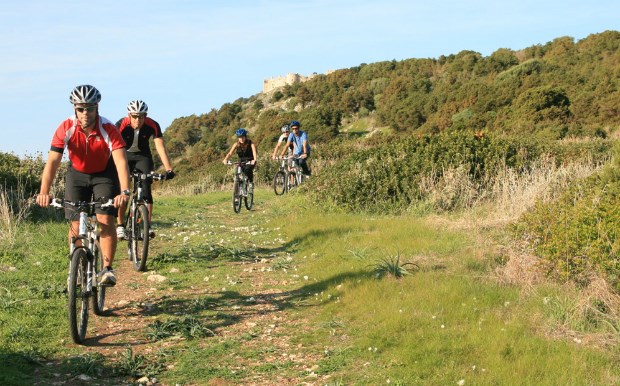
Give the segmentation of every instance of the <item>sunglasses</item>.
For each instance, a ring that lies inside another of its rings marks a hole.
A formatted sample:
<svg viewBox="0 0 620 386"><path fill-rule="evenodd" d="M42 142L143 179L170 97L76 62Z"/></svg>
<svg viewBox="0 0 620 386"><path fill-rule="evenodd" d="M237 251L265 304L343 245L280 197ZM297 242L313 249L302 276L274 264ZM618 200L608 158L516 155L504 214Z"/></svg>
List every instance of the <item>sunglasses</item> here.
<svg viewBox="0 0 620 386"><path fill-rule="evenodd" d="M145 118L146 114L131 114L130 117L134 119L138 119Z"/></svg>
<svg viewBox="0 0 620 386"><path fill-rule="evenodd" d="M88 112L92 112L96 111L97 107L96 104L95 106L79 107L75 107L75 110L80 113Z"/></svg>

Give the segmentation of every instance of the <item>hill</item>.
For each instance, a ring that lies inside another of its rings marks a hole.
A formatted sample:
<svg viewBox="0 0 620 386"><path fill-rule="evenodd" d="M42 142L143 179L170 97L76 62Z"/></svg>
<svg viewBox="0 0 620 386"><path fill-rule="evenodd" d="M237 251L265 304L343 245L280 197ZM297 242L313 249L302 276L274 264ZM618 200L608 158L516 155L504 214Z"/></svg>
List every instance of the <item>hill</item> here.
<svg viewBox="0 0 620 386"><path fill-rule="evenodd" d="M262 154L270 151L282 124L293 119L300 120L314 143L346 142L377 130L394 135L419 135L453 130L503 133L557 139L568 137L604 137L616 128L620 120L618 101L620 97L620 32L607 31L576 41L570 37L563 37L516 51L500 48L487 57L473 51L462 51L457 54L433 58L378 62L335 71L327 75L319 75L306 82L236 100L203 114L177 118L166 130L168 149L180 170L188 173L220 158L236 128L248 127Z"/></svg>

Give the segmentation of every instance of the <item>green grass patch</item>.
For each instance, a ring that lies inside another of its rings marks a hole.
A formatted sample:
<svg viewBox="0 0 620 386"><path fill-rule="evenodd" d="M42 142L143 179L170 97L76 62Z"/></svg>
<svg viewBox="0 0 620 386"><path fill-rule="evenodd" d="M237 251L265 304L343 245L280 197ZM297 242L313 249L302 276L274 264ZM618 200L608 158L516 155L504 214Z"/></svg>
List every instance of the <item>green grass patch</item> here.
<svg viewBox="0 0 620 386"><path fill-rule="evenodd" d="M255 210L234 214L228 191L184 197L161 197L156 201L154 218L157 231L148 264L149 270L166 276L168 281L154 289L163 293L152 297L153 306L143 337L152 341L151 351L138 353L124 348L109 356L95 355L69 343L64 286L66 279L66 223L24 224L21 242L0 254L0 384L28 385L42 379L51 384L55 378L47 363L54 363L54 372L91 375L104 384L117 384L120 379L131 381L140 376L155 376L166 384L277 384L289 380L330 385L379 384L419 385L437 384L543 384L617 384L620 379L617 350L598 348L578 339L553 333L561 325L586 335L594 331L616 334L613 322L593 317L575 318L576 294L549 284L527 295L516 286L502 286L493 279L493 269L506 261L462 232L440 229L423 217L322 213L300 194L277 197L269 189L257 189ZM154 285L142 280L127 284L134 291L151 291ZM386 273L404 268L409 273L376 275L382 265Z"/></svg>

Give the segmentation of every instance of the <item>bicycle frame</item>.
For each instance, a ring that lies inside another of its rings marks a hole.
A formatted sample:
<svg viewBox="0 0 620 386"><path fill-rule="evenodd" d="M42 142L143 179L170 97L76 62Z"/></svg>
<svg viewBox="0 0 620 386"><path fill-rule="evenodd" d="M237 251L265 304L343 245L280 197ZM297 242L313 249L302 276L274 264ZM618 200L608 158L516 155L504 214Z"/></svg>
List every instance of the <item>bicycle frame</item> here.
<svg viewBox="0 0 620 386"><path fill-rule="evenodd" d="M243 170L243 166L248 165L250 161L242 162L234 162L228 161L229 166L235 164L235 171L233 185L233 208L236 213L240 212L242 201L245 202L246 209L251 210L253 203L254 193L249 191L249 178Z"/></svg>
<svg viewBox="0 0 620 386"><path fill-rule="evenodd" d="M73 226L70 241L70 259L67 283L69 328L73 341L79 344L83 343L87 331L89 308L89 303L92 299L93 307L93 313L101 316L105 300L105 286L98 284L97 269L102 269L103 265L100 246L98 245L100 235L94 207L101 202L75 202L52 199L51 206L58 208L74 209L77 213L78 221L77 233L73 233ZM102 208L114 206L112 199L101 205ZM71 222L76 221L72 215Z"/></svg>
<svg viewBox="0 0 620 386"><path fill-rule="evenodd" d="M73 202L54 199L50 205L59 208L64 208L67 206L77 208L79 217L78 234L71 236L70 247L70 255L72 255L76 249L81 248L85 250L88 262L87 271L87 287L84 291L85 295L89 296L92 292L93 287L98 287L96 272L93 259L93 251L95 247L95 242L100 238L98 224L94 210L96 204L100 204L100 202ZM107 202L108 206L112 205L111 200ZM77 244L81 239L81 244L79 247Z"/></svg>
<svg viewBox="0 0 620 386"><path fill-rule="evenodd" d="M156 173L143 173L139 171L133 171L130 176L132 180L133 189L125 218L123 222L126 230L126 238L128 242L128 253L129 259L133 261L135 270L142 271L146 268L146 260L148 252L148 245L149 241L148 229L150 229L148 204L145 200L144 195L145 186L144 185L146 181L161 180L165 179L165 175Z"/></svg>
<svg viewBox="0 0 620 386"><path fill-rule="evenodd" d="M289 167L288 171L288 175L293 175L294 177L294 184L289 184L291 185L289 188L296 186L300 186L303 182L303 173L301 168L297 162L296 161L300 158L295 156L293 156L288 157L292 160L291 164Z"/></svg>

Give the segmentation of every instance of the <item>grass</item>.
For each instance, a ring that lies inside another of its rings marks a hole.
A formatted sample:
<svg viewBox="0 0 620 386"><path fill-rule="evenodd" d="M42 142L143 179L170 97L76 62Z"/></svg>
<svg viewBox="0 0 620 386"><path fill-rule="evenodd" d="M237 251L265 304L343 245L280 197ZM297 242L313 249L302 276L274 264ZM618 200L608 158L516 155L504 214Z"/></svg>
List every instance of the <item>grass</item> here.
<svg viewBox="0 0 620 386"><path fill-rule="evenodd" d="M150 341L149 351L135 352L124 348L115 354L69 344L62 282L66 279L66 226L63 222L21 223L17 243L0 251L0 384L31 385L35 379L54 380L47 363L55 363L54 373L91 374L101 383L116 384L143 376L156 376L162 384L288 384L357 385L492 384L618 384L620 377L616 345L598 345L594 338L618 335L612 320L606 324L578 304L578 291L548 282L524 293L518 284L504 284L495 274L507 262L467 228L447 230L440 220L415 216L375 216L319 212L299 194L275 197L269 189L258 189L255 210L233 214L228 192L158 199L155 208L157 239L152 245L149 270L169 277L166 284L129 283L129 289L155 288L156 294L174 288L164 296L151 296L156 312L139 318L149 318L141 337ZM383 266L385 271L401 272L400 278L375 275L375 268ZM114 318L115 323L129 322Z"/></svg>

